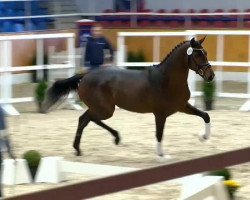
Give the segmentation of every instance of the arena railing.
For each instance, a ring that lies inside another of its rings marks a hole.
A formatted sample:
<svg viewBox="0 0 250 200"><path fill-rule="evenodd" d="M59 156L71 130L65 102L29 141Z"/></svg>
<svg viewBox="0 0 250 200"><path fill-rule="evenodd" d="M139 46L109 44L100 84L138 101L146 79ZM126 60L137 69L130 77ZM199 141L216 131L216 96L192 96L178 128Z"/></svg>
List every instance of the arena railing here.
<svg viewBox="0 0 250 200"><path fill-rule="evenodd" d="M213 16L215 20L217 16L219 21L221 21L222 17L227 17L232 16L236 18L237 20L237 27L241 28L243 25L244 21L250 21L250 13L246 12L223 12L201 13L191 13L187 12L175 13L168 13L146 12L122 12L102 13L98 12L94 13L84 13L81 12L77 13L58 14L42 15L20 16L14 16L0 17L0 21L5 20L27 19L48 18L62 18L73 17L77 17L77 16L82 18L85 17L91 18L95 17L108 16L126 16L131 17L130 20L131 24L135 26L132 27L137 27L137 18L141 16L146 16L146 17L150 16L154 17L158 16L175 17L184 17L185 24L185 28L189 27L192 20L192 17L201 16L207 17L212 16Z"/></svg>
<svg viewBox="0 0 250 200"><path fill-rule="evenodd" d="M174 32L119 32L117 38L118 53L117 58L117 65L121 67L126 67L135 66L142 67L148 66L159 63L159 59L160 51L159 53L160 45L160 37L173 36L184 36L189 37L200 35L213 35L217 36L216 57L216 61L210 61L211 65L216 67L216 95L219 97L240 98L244 99L248 99L240 108L241 111L250 111L250 51L248 54L248 62L228 62L224 61L224 35L241 35L250 36L250 31L242 30L186 30L188 31ZM127 37L153 37L153 62L126 62L126 51L125 38ZM232 67L246 67L248 70L247 75L248 73L247 84L247 89L246 93L229 93L223 92L223 66ZM196 91L195 83L197 78L194 72L190 71L188 80L191 92L192 97L191 104L194 100L194 96L199 96L203 93L200 91ZM250 41L247 48L250 49Z"/></svg>
<svg viewBox="0 0 250 200"><path fill-rule="evenodd" d="M14 103L26 102L30 102L34 100L34 97L13 98L12 93L12 86L13 72L17 72L34 70L51 69L68 69L68 76L72 76L75 71L75 33L51 33L49 34L40 34L18 35L8 35L0 36L0 50L1 54L0 65L1 85L0 96L0 102L3 108L8 114L13 115L17 115L20 113L11 105ZM29 66L18 66L12 67L12 42L15 40L36 40L36 59L37 65ZM44 65L44 46L43 41L46 39L58 39L60 38L65 38L67 41L67 47L68 53L67 57L68 61L66 64L52 64Z"/></svg>
<svg viewBox="0 0 250 200"><path fill-rule="evenodd" d="M226 167L242 164L250 161L250 146L242 149L237 149L235 150L207 156L178 162L144 169L127 173L97 179L64 186L22 195L13 197L6 198L6 200L39 200L52 199L69 200L67 199L76 200L85 199L90 198L121 191L152 184L194 174L216 170L222 169Z"/></svg>

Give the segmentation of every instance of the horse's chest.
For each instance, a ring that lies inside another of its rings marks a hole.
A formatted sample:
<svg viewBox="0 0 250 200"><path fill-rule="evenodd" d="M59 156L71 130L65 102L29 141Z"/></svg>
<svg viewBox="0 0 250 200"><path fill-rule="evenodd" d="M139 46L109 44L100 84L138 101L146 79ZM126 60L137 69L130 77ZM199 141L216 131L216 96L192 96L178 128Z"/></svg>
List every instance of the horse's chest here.
<svg viewBox="0 0 250 200"><path fill-rule="evenodd" d="M186 104L186 103L190 98L190 91L188 87L188 86L186 87L174 87L170 89L170 88L164 91L162 99L166 100L165 101L165 102L169 102L172 105L177 105L177 106L181 104Z"/></svg>

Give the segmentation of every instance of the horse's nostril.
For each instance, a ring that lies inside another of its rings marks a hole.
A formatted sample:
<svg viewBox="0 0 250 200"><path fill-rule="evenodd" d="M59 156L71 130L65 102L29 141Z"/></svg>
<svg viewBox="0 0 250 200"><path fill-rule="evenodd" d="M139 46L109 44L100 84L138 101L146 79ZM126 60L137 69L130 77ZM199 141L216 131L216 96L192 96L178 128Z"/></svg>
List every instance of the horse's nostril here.
<svg viewBox="0 0 250 200"><path fill-rule="evenodd" d="M210 75L208 78L209 81L212 81L214 77L214 75Z"/></svg>

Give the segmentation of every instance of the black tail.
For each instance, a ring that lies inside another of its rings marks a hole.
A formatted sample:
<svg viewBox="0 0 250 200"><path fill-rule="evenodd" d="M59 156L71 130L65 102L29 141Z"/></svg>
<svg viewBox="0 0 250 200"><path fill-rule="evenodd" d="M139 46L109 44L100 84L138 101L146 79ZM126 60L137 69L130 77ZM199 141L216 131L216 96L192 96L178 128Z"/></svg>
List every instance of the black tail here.
<svg viewBox="0 0 250 200"><path fill-rule="evenodd" d="M61 80L56 81L48 90L44 101L42 104L42 110L43 112L47 112L52 106L60 100L64 99L69 93L71 91L77 90L78 89L78 85L81 79L83 78L84 74L77 74L67 79Z"/></svg>

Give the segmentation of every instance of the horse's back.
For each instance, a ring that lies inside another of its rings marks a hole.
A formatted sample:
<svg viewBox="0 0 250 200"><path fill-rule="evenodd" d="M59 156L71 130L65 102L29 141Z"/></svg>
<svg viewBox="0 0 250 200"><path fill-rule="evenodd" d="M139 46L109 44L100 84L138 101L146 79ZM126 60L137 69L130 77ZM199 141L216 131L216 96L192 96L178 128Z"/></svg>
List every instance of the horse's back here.
<svg viewBox="0 0 250 200"><path fill-rule="evenodd" d="M144 108L139 107L144 103L142 102L146 102L150 95L150 87L148 79L146 74L144 71L130 70L115 68L111 68L100 69L91 72L87 74L82 80L80 84L79 91L79 95L82 100L89 106L96 104L97 101L102 102L106 102L123 108L132 111L136 111L139 109L140 112L146 112ZM150 106L144 106L148 108Z"/></svg>
<svg viewBox="0 0 250 200"><path fill-rule="evenodd" d="M122 69L115 67L110 67L106 68L103 68L92 71L85 75L82 80L82 84L85 85L92 85L96 87L100 86L100 85L113 83L113 84L124 81L128 83L129 82L141 80L146 79L145 75L142 72L134 70L130 70Z"/></svg>

